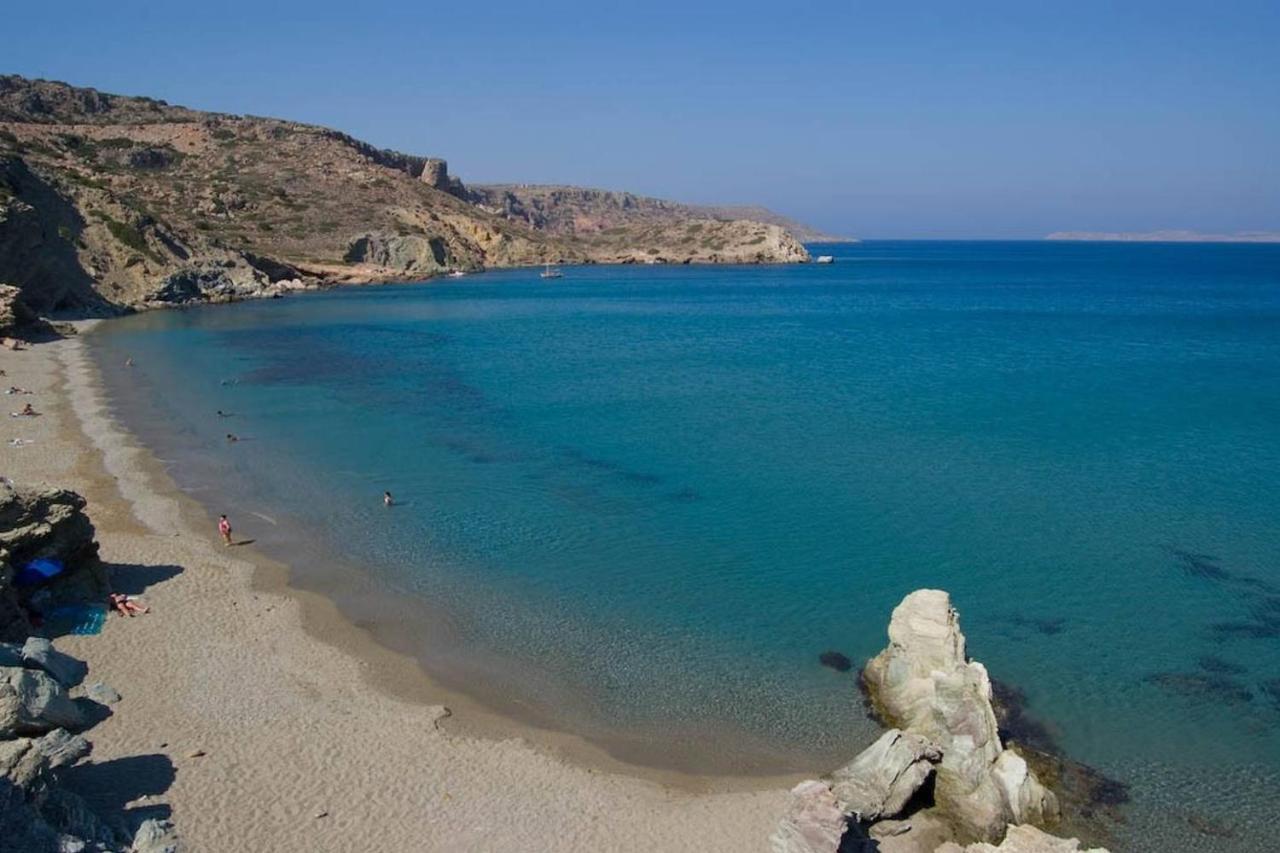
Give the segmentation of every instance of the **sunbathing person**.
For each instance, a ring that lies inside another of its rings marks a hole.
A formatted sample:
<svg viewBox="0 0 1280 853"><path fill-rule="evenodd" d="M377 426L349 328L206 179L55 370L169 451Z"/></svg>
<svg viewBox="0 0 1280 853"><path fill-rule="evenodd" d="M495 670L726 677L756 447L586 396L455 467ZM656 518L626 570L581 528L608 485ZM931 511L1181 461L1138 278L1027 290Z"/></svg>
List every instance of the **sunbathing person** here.
<svg viewBox="0 0 1280 853"><path fill-rule="evenodd" d="M149 607L144 605L138 605L131 596L125 594L115 593L111 593L108 597L109 605L122 616L127 616L132 617L140 613L144 614L149 612Z"/></svg>
<svg viewBox="0 0 1280 853"><path fill-rule="evenodd" d="M40 413L34 410L33 405L28 402L20 412L12 412L10 413L12 417L32 416L38 416Z"/></svg>
<svg viewBox="0 0 1280 853"><path fill-rule="evenodd" d="M19 387L15 386L11 386L5 393L8 395L12 395L19 394L25 395L33 393L29 390L23 389Z"/></svg>

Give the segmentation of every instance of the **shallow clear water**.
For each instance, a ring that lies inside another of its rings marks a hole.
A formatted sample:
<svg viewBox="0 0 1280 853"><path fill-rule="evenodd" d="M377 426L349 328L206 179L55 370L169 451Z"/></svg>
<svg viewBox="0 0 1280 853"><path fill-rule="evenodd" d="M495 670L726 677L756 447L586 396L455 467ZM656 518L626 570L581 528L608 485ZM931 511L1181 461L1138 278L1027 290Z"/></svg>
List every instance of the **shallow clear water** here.
<svg viewBox="0 0 1280 853"><path fill-rule="evenodd" d="M1280 802L1280 546L1280 246L876 242L836 247L833 266L723 268L577 267L552 284L525 270L124 318L91 337L119 410L212 512L228 506L239 531L291 556L303 584L358 564L400 603L392 626L421 656L477 689L526 699L551 717L629 734L658 752L705 738L745 755L767 743L799 765L823 769L855 751L868 735L852 677L819 666L818 653L832 648L860 662L883 647L889 611L907 591L929 585L951 591L975 658L1023 689L1072 755L1133 784L1135 827L1186 820L1184 813L1228 814L1234 839L1191 835L1203 849L1262 849L1280 842L1264 819ZM386 488L402 503L389 511L379 501Z"/></svg>

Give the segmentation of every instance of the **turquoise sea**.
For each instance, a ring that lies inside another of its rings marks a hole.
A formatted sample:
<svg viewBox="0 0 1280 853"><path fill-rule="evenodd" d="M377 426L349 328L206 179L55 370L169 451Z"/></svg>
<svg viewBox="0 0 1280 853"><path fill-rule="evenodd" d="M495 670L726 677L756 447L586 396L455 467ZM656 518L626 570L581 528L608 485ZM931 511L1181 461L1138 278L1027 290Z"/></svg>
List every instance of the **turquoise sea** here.
<svg viewBox="0 0 1280 853"><path fill-rule="evenodd" d="M334 593L351 614L450 684L610 743L628 759L716 769L827 771L850 757L873 736L851 674L821 666L819 654L838 650L858 664L885 646L888 614L905 593L925 585L950 590L974 657L1019 689L1071 756L1131 785L1124 849L1160 849L1263 850L1280 841L1280 421L1280 245L870 242L811 248L836 255L836 264L780 267L579 267L550 282L527 270L135 316L108 323L89 337L118 415L165 461L179 486L293 567L296 582Z"/></svg>

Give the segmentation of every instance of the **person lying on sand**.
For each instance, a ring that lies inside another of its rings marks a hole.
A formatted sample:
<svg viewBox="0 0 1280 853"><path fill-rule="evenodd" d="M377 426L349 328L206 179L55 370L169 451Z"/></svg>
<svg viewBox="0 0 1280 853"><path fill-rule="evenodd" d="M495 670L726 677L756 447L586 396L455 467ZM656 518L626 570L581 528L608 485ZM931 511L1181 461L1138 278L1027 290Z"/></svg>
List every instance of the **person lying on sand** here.
<svg viewBox="0 0 1280 853"><path fill-rule="evenodd" d="M11 386L5 393L9 395L21 394L22 395L32 394L34 392L15 386Z"/></svg>
<svg viewBox="0 0 1280 853"><path fill-rule="evenodd" d="M140 613L145 614L149 612L149 607L144 605L137 604L133 598L125 594L115 593L111 593L108 597L108 601L111 607L122 616L127 616L132 617Z"/></svg>
<svg viewBox="0 0 1280 853"><path fill-rule="evenodd" d="M39 416L39 412L35 411L30 403L27 403L21 411L17 412L12 412L10 413L12 417L20 417Z"/></svg>

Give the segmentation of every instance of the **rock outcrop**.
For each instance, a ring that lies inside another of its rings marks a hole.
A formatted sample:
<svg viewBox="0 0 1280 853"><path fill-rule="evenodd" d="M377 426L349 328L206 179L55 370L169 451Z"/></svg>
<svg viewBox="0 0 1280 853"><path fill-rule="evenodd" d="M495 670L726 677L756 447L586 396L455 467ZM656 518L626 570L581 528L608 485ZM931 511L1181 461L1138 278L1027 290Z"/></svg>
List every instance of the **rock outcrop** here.
<svg viewBox="0 0 1280 853"><path fill-rule="evenodd" d="M1081 852L1080 843L1076 838L1064 839L1050 835L1030 825L1015 825L1009 827L1004 839L999 845L983 842L974 843L964 847L954 842L949 842L937 847L935 853L1108 853L1104 848L1092 848Z"/></svg>
<svg viewBox="0 0 1280 853"><path fill-rule="evenodd" d="M962 833L976 840L997 840L1009 824L1042 823L1058 815L1055 796L1043 787L1020 755L1002 746L991 701L992 687L984 665L968 660L958 618L947 593L939 590L920 590L909 594L893 612L889 628L890 645L865 666L863 677L874 707L885 720L936 744L942 751L934 792L935 801Z"/></svg>
<svg viewBox="0 0 1280 853"><path fill-rule="evenodd" d="M33 631L30 614L51 608L64 601L104 601L108 588L105 572L100 563L93 525L84 510L86 502L82 496L68 490L18 488L0 483L0 641L24 641ZM48 576L28 570L35 563L59 569Z"/></svg>
<svg viewBox="0 0 1280 853"><path fill-rule="evenodd" d="M0 337L19 335L37 323L37 315L21 300L21 290L16 286L4 284L0 284Z"/></svg>
<svg viewBox="0 0 1280 853"><path fill-rule="evenodd" d="M885 853L967 853L958 843L975 842L966 851L978 853L995 850L1016 853L1075 853L1078 841L1055 838L1027 824L1053 822L1059 816L1056 796L1042 785L1021 755L1002 744L992 703L992 686L983 665L966 657L965 640L947 592L922 589L907 596L893 612L889 629L890 645L864 668L863 679L877 714L895 726L826 780L808 780L793 788L787 812L771 838L774 853L822 853L866 851ZM998 849L988 843L1006 839Z"/></svg>
<svg viewBox="0 0 1280 853"><path fill-rule="evenodd" d="M104 818L95 813L85 800L61 786L58 771L82 760L90 751L90 743L77 732L89 726L95 702L113 704L122 701L118 692L98 682L85 689L86 698L72 698L69 690L83 681L88 667L81 661L56 649L48 638L30 635L29 614L62 601L102 602L106 594L105 572L99 561L93 526L84 511L85 500L73 492L56 489L16 489L7 484L0 486L0 633L13 642L0 642L0 851L31 853L67 853L72 850L105 853L177 853L181 847L169 821L149 819L135 829L120 815Z"/></svg>
<svg viewBox="0 0 1280 853"><path fill-rule="evenodd" d="M850 763L832 774L830 787L844 812L856 820L867 822L898 816L934 772L935 767L942 758L942 753L938 746L921 736L891 729Z"/></svg>
<svg viewBox="0 0 1280 853"><path fill-rule="evenodd" d="M771 853L837 853L847 826L846 818L829 786L817 780L808 780L800 783L792 789L787 811L770 839Z"/></svg>
<svg viewBox="0 0 1280 853"><path fill-rule="evenodd" d="M45 672L35 669L0 667L0 738L43 734L58 728L78 728L85 723L84 714L68 695L63 686Z"/></svg>
<svg viewBox="0 0 1280 853"><path fill-rule="evenodd" d="M447 161L440 158L428 158L424 161L420 179L423 183L433 188L447 193L461 199L467 199L467 190L462 181L458 178L449 175Z"/></svg>
<svg viewBox="0 0 1280 853"><path fill-rule="evenodd" d="M397 274L413 274L430 275L449 268L452 261L447 246L442 239L382 234L366 234L353 240L344 258L348 263L363 264L387 270Z"/></svg>

